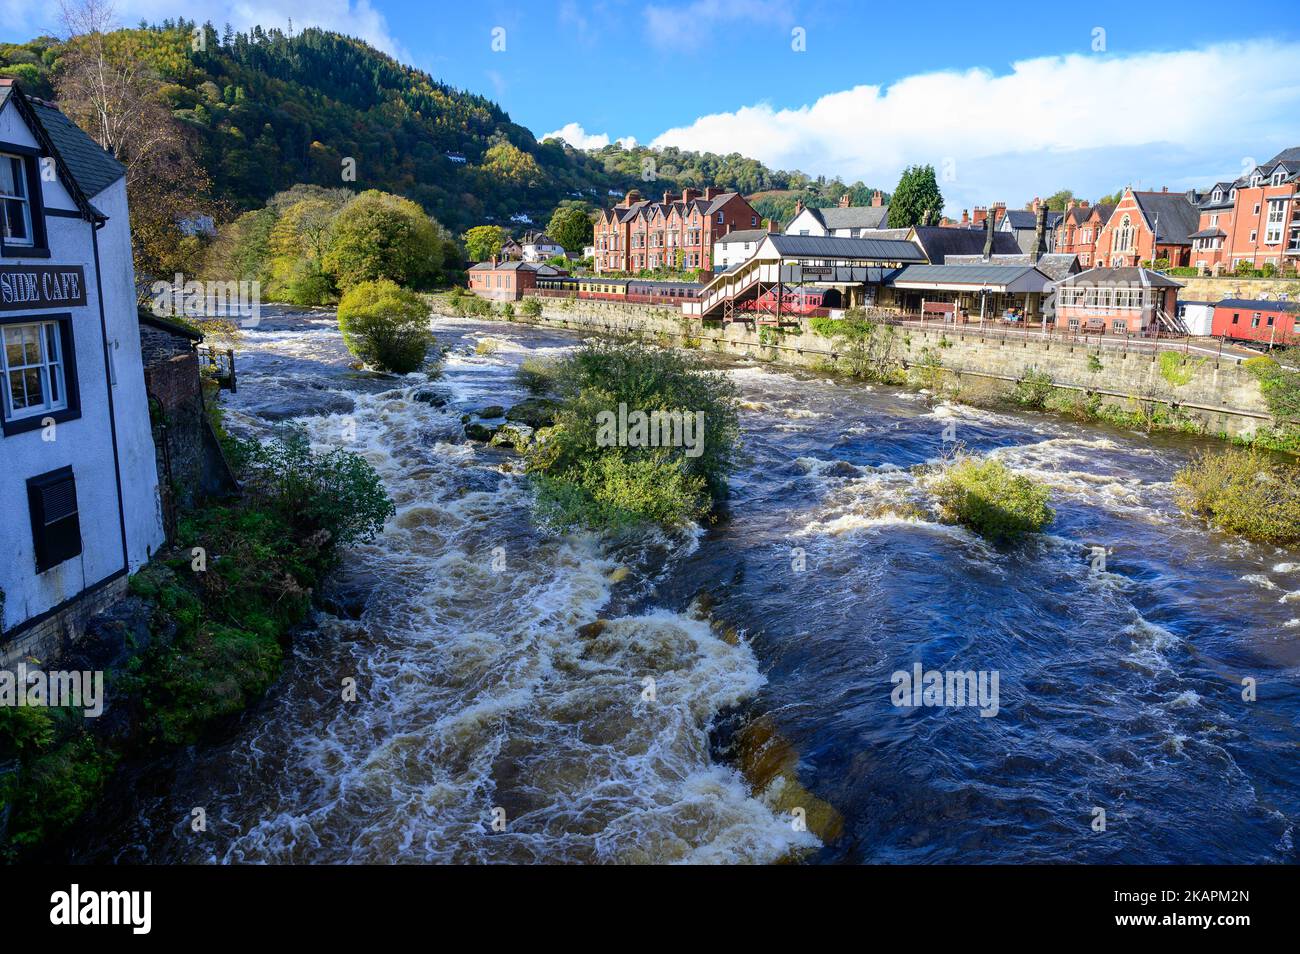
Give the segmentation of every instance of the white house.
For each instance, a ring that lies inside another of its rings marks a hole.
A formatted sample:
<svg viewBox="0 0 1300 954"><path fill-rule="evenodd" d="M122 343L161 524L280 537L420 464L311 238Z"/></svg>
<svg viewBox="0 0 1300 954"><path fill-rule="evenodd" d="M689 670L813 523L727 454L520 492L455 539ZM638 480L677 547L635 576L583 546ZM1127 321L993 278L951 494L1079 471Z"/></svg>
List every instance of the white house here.
<svg viewBox="0 0 1300 954"><path fill-rule="evenodd" d="M796 204L796 214L785 230L786 235L861 237L874 231L888 228L888 205L884 203L882 193L875 191L870 206L852 206L849 195L842 196L839 206L819 209L804 206L800 200Z"/></svg>
<svg viewBox="0 0 1300 954"><path fill-rule="evenodd" d="M29 655L46 659L90 611L108 603L123 590L127 576L145 562L164 541L149 409L143 374L124 168L51 105L27 97L11 80L0 79L0 414L0 588L4 595L0 635L0 666Z"/></svg>
<svg viewBox="0 0 1300 954"><path fill-rule="evenodd" d="M714 241L712 262L715 271L721 271L747 260L751 257L769 233L766 229L750 229L748 230L737 230L721 236Z"/></svg>
<svg viewBox="0 0 1300 954"><path fill-rule="evenodd" d="M522 261L535 263L545 262L554 257L562 257L566 254L564 248L544 232L529 232L524 235L519 244L522 251Z"/></svg>

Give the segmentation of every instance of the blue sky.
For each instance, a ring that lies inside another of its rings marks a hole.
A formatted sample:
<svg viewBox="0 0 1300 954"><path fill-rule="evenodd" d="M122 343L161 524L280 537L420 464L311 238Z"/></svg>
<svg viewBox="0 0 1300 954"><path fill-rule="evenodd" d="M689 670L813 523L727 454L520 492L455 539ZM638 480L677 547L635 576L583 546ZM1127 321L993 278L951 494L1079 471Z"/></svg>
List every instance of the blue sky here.
<svg viewBox="0 0 1300 954"><path fill-rule="evenodd" d="M529 3L421 3L414 0L190 0L185 14L218 23L322 25L360 36L454 85L488 95L539 136L561 129L578 144L632 136L640 142L746 153L771 165L891 187L906 164L927 161L939 169L950 212L1000 199L1016 205L1064 186L1089 197L1124 186L1184 188L1241 172L1242 166L1300 142L1299 29L1282 17L1226 16L1223 3L1183 2L1174 17L1148 4L933 4L833 3L822 0L535 0ZM23 0L0 0L0 37L18 40L53 24L54 12ZM169 0L116 0L123 23L177 15Z"/></svg>

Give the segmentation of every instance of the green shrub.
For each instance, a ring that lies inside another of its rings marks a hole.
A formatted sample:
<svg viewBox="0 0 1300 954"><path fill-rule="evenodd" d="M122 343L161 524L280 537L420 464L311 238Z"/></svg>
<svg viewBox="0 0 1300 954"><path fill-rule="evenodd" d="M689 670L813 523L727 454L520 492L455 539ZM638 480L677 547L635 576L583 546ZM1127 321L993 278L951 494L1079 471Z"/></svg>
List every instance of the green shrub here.
<svg viewBox="0 0 1300 954"><path fill-rule="evenodd" d="M336 294L333 281L326 273L322 271L314 260L302 259L295 262L291 274L281 290L281 297L288 303L303 307L325 305L335 300Z"/></svg>
<svg viewBox="0 0 1300 954"><path fill-rule="evenodd" d="M1162 378L1169 384L1174 387L1184 386L1191 381L1197 369L1206 362L1206 358L1186 362L1183 357L1175 351L1162 351L1159 357L1159 372Z"/></svg>
<svg viewBox="0 0 1300 954"><path fill-rule="evenodd" d="M1179 506L1190 515L1201 517L1220 529L1271 544L1288 545L1300 542L1300 467L1281 463L1259 450L1234 448L1215 454L1201 454L1175 475L1175 484Z"/></svg>
<svg viewBox="0 0 1300 954"><path fill-rule="evenodd" d="M521 314L525 317L534 318L539 317L542 313L542 306L540 301L535 298L527 298L522 302L520 310Z"/></svg>
<svg viewBox="0 0 1300 954"><path fill-rule="evenodd" d="M944 518L964 525L994 542L1003 543L1013 542L1026 534L1040 531L1054 520L1054 511L1048 506L1049 490L1026 475L1018 475L997 459L978 460L964 456L946 467L932 485Z"/></svg>
<svg viewBox="0 0 1300 954"><path fill-rule="evenodd" d="M738 398L734 383L723 374L704 370L691 355L634 344L593 344L557 363L552 383L561 403L554 425L528 452L527 467L539 490L539 516L554 525L605 528L646 521L675 525L704 517L726 490L726 478L734 464L739 439ZM688 455L688 447L604 446L601 440L601 416L617 414L621 403L630 412L676 412L703 420L703 431L695 445L698 455Z"/></svg>
<svg viewBox="0 0 1300 954"><path fill-rule="evenodd" d="M1277 358L1262 355L1247 360L1243 363L1250 373L1258 380L1261 392L1273 416L1280 420L1300 420L1300 372L1287 370L1283 364L1293 367L1300 365L1300 348L1289 348L1275 353Z"/></svg>
<svg viewBox="0 0 1300 954"><path fill-rule="evenodd" d="M302 427L287 426L281 428L273 439L257 443L248 453L245 480L288 522L308 535L325 531L332 546L343 547L372 538L382 531L384 524L396 511L374 469L361 455L337 448L321 453L314 453Z"/></svg>
<svg viewBox="0 0 1300 954"><path fill-rule="evenodd" d="M434 340L429 327L429 308L420 296L386 279L358 284L344 295L338 306L338 321L345 343L351 352L366 364L394 373L407 373L420 369Z"/></svg>
<svg viewBox="0 0 1300 954"><path fill-rule="evenodd" d="M1094 373L1102 371L1105 368L1097 354L1088 354L1088 370Z"/></svg>
<svg viewBox="0 0 1300 954"><path fill-rule="evenodd" d="M558 372L558 365L556 360L536 357L529 357L524 360L516 371L516 381L525 389L534 394L542 394L550 392L555 388Z"/></svg>
<svg viewBox="0 0 1300 954"><path fill-rule="evenodd" d="M1048 373L1029 366L1017 381L1010 395L1011 400L1023 407L1036 410L1044 410L1054 389L1052 377Z"/></svg>

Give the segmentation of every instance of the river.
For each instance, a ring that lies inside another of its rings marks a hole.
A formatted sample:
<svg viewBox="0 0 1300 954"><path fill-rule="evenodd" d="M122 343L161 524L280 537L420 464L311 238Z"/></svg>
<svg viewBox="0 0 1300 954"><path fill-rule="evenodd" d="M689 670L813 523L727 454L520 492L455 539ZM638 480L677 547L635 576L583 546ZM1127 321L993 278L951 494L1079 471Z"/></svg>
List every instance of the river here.
<svg viewBox="0 0 1300 954"><path fill-rule="evenodd" d="M437 318L439 343L449 348L439 379L384 379L353 372L331 315L270 312L239 348L239 394L227 397L231 427L259 432L270 426L258 413L299 414L315 442L362 452L379 472L399 511L381 537L346 554L348 571L374 587L361 619L322 615L296 642L280 682L223 743L194 746L134 776L72 851L76 861L241 863L668 862L1297 862L1293 828L1300 813L1300 555L1210 532L1178 514L1170 479L1203 441L1076 425L1053 417L927 403L923 395L743 362L727 367L742 391L745 456L721 521L691 533L558 537L532 525L528 487L513 452L463 441L460 414L521 399L512 371L526 356L563 354L578 337L520 325ZM935 460L955 443L995 455L1049 483L1058 517L1046 535L1006 550L938 522L911 466ZM891 702L892 673L923 669L997 672L997 715L969 707L899 708ZM413 399L421 386L446 395L442 409ZM191 830L192 809L204 808L207 831ZM1258 699L1243 700L1242 679L1256 680Z"/></svg>

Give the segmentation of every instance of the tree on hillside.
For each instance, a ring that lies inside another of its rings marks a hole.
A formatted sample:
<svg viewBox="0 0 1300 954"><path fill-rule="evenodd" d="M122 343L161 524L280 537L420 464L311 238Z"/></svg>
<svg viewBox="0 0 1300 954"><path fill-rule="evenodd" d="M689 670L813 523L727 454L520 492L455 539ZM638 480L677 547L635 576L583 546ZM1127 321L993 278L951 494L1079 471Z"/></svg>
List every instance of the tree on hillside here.
<svg viewBox="0 0 1300 954"><path fill-rule="evenodd" d="M436 277L443 264L444 248L441 227L416 204L406 199L376 190L367 190L349 201L336 216L331 227L328 247L323 260L324 269L344 292L362 282L387 279L407 287L424 287Z"/></svg>
<svg viewBox="0 0 1300 954"><path fill-rule="evenodd" d="M933 165L909 166L903 173L890 201L888 221L891 228L904 228L929 223L937 224L942 213L944 201L938 186Z"/></svg>
<svg viewBox="0 0 1300 954"><path fill-rule="evenodd" d="M584 203L562 203L553 213L545 231L568 252L580 252L585 245L590 244L594 233L592 219Z"/></svg>
<svg viewBox="0 0 1300 954"><path fill-rule="evenodd" d="M503 245L506 239L506 233L501 227L493 225L484 225L471 228L464 234L464 242L468 260L472 262L480 262L499 257Z"/></svg>
<svg viewBox="0 0 1300 954"><path fill-rule="evenodd" d="M146 64L159 53L145 49L147 39L135 31L114 30L112 7L104 0L60 1L66 35L54 80L60 108L105 149L111 150L126 168L136 272L142 278L168 276L178 271L190 273L199 267L204 241L181 233L177 221L188 216L217 211L207 197L210 182L198 160L192 140L161 99L161 80Z"/></svg>

